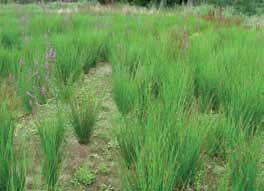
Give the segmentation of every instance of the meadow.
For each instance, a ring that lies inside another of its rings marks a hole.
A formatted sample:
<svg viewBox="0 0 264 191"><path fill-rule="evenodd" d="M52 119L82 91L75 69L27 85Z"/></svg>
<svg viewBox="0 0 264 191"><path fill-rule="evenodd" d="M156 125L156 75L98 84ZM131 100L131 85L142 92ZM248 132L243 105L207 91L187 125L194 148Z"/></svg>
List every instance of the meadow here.
<svg viewBox="0 0 264 191"><path fill-rule="evenodd" d="M264 152L263 148L264 82L264 36L263 25L249 24L246 16L230 14L228 10L222 12L210 6L164 10L148 9L121 6L115 8L82 4L52 4L40 4L18 5L14 4L0 5L0 191L25 191L29 190L62 191L86 190L97 191L195 191L264 191Z"/></svg>

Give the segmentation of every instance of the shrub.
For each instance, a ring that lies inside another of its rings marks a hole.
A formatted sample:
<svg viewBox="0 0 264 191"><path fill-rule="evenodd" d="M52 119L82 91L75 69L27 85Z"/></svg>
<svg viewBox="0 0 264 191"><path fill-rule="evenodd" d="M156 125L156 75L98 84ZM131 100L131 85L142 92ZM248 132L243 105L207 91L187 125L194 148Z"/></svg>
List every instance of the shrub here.
<svg viewBox="0 0 264 191"><path fill-rule="evenodd" d="M80 144L87 144L89 141L92 135L97 115L97 104L94 99L90 96L89 97L83 100L79 103L75 100L71 102L71 123L73 127L75 135L76 135Z"/></svg>

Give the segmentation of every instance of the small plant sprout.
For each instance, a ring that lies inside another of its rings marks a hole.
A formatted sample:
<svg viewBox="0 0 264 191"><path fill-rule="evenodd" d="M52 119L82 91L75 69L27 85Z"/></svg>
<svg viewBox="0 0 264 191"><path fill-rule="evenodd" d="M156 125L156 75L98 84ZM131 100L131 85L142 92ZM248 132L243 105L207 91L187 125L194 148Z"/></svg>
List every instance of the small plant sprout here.
<svg viewBox="0 0 264 191"><path fill-rule="evenodd" d="M100 173L105 175L109 173L110 169L109 168L106 164L101 164L99 167L99 171Z"/></svg>
<svg viewBox="0 0 264 191"><path fill-rule="evenodd" d="M82 166L84 167L80 167L75 171L73 180L73 184L78 185L88 186L92 184L95 180L96 176L94 172L87 166Z"/></svg>

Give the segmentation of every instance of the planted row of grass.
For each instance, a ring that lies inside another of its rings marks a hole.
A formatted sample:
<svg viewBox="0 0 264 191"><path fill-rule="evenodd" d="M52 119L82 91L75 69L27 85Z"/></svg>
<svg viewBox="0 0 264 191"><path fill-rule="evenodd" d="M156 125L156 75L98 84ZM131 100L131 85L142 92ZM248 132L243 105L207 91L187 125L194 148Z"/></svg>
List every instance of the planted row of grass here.
<svg viewBox="0 0 264 191"><path fill-rule="evenodd" d="M13 13L6 12L6 16L12 19L1 20L1 33L0 37L1 41L0 60L1 64L0 69L1 86L5 87L0 89L6 92L1 92L1 99L11 95L8 91L6 87L13 91L14 100L10 100L8 103L11 108L16 104L21 105L26 112L33 112L37 104L45 104L49 98L55 97L70 100L73 93L72 89L82 73L87 73L90 68L94 66L97 62L105 60L107 56L107 48L105 44L107 37L103 31L100 36L95 30L91 36L84 35L86 31L82 30L82 25L79 26L80 30L77 30L75 36L71 34L74 28L69 28L70 20L64 22L64 18L61 16L46 18L46 14L40 14L41 18L45 21L42 26L38 21L38 26L33 27L36 18L31 15L39 16L32 11L26 12L22 9L21 15L17 15ZM53 117L42 120L37 124L37 128L40 139L43 157L42 164L42 168L43 182L46 190L56 190L58 187L58 182L61 172L61 168L63 161L65 134L66 129L65 118L56 115ZM14 140L15 126L13 116L5 109L0 111L1 117L1 161L1 170L0 174L1 178L0 190L26 190L26 170L23 162L30 160L18 155L15 150ZM96 118L96 106L93 102L94 100L87 99L82 102L86 105L73 101L71 105L71 124L73 125L75 134L81 143L87 143L91 136ZM71 24L76 25L84 19L75 21ZM12 102L17 99L21 100L16 103ZM68 30L69 34L62 34Z"/></svg>
<svg viewBox="0 0 264 191"><path fill-rule="evenodd" d="M177 61L168 56L165 47L160 47L154 50L150 48L159 45L156 40L151 38L143 45L139 43L135 45L134 52L119 45L117 51L125 51L116 57L126 61L122 66L122 61L114 62L114 93L116 101L124 116L123 123L117 135L117 138L122 156L125 162L123 168L125 172L124 183L125 190L172 190L176 187L180 188L193 183L196 174L199 167L199 160L202 140L202 136L195 126L193 121L185 121L191 103L193 86L190 69L187 65L185 60ZM126 98L132 98L133 104ZM127 105L130 111L124 110ZM131 89L134 94L131 97ZM127 84L125 80L130 80ZM133 63L133 57L135 62Z"/></svg>
<svg viewBox="0 0 264 191"><path fill-rule="evenodd" d="M264 106L262 102L263 83L262 74L263 69L262 68L261 62L263 55L258 51L262 49L257 39L256 31L246 31L240 28L227 28L225 29L217 29L208 35L201 35L192 39L193 43L190 49L190 60L194 68L196 88L200 107L202 111L209 110L219 110L221 106L229 119L234 121L236 124L247 127L252 131L261 124ZM242 41L247 44L246 49L241 43Z"/></svg>
<svg viewBox="0 0 264 191"><path fill-rule="evenodd" d="M15 143L15 122L14 117L5 104L2 103L0 109L0 118L1 122L0 129L0 150L1 154L0 155L0 189L3 190L11 190L9 191L21 190L21 191L25 190L26 182L27 165L23 149L26 148L15 148L18 147Z"/></svg>
<svg viewBox="0 0 264 191"><path fill-rule="evenodd" d="M23 53L15 51L11 51L0 49L1 55L0 59L2 64L0 68L1 78L3 79L9 77L13 78L16 83L17 91L22 101L25 111L30 112L36 103L43 104L50 98L54 96L62 97L70 97L71 93L70 89L79 78L82 72L86 73L100 58L104 59L104 55L105 49L101 47L102 42L98 42L98 47L101 51L101 56L93 58L87 58L90 54L94 55L94 43L88 43L92 48L86 49L82 47L79 48L73 45L75 41L61 45L57 48L47 48L47 51L41 44L41 47L31 47L27 52ZM39 52L32 51L37 48ZM60 40L68 39L65 37Z"/></svg>
<svg viewBox="0 0 264 191"><path fill-rule="evenodd" d="M192 186L199 171L201 156L207 155L220 158L229 164L226 184L219 184L219 190L256 190L261 189L260 182L257 181L261 174L259 168L261 155L256 155L261 147L259 144L251 143L250 139L257 139L251 136L262 132L257 130L261 125L263 114L261 72L260 62L262 55L256 50L249 50L241 46L239 38L245 38L251 47L257 46L256 41L252 41L255 33L244 31L240 34L236 29L227 28L215 34L209 35L196 35L185 37L184 30L176 32L174 41L162 41L162 34L157 44L155 37L141 37L136 33L130 33L130 39L125 41L127 45L122 43L126 37L117 42L111 58L114 69L114 97L122 115L121 126L117 136L121 155L124 160L124 190L170 190ZM204 118L206 123L200 122L199 115L208 115L213 117ZM199 110L206 113L201 114L194 110L197 102ZM227 35L231 30L235 30L235 34ZM239 149L244 144L243 151ZM167 50L172 47L173 52Z"/></svg>
<svg viewBox="0 0 264 191"><path fill-rule="evenodd" d="M26 139L24 141L24 132L16 129L17 123L15 116L15 108L12 108L13 104L12 94L8 91L6 85L0 88L2 89L0 98L2 102L0 109L0 118L1 122L0 129L0 189L8 191L20 191L27 190L27 184L26 179L28 174L30 161L33 159L29 154L29 148L27 148ZM57 190L59 183L59 178L61 174L63 159L65 155L65 151L64 147L66 139L66 132L67 128L66 119L62 114L61 110L53 116L39 120L36 124L38 134L40 139L42 154L42 170L44 190ZM70 116L72 126L76 136L80 143L81 144L87 144L92 134L96 117L96 106L93 99L84 99L82 105L76 101L71 105L72 113ZM6 102L5 100L10 100Z"/></svg>

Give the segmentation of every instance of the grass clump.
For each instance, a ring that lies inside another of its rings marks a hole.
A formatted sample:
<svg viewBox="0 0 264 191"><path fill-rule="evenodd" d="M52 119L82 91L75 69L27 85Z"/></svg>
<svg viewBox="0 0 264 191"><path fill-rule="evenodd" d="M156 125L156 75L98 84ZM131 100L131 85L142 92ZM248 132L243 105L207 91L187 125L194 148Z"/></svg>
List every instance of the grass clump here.
<svg viewBox="0 0 264 191"><path fill-rule="evenodd" d="M1 30L0 41L0 45L6 49L18 49L22 47L22 42L23 44L22 37L22 33L19 25L16 19L12 18L11 19L7 19L8 21L8 22L4 24L3 29Z"/></svg>
<svg viewBox="0 0 264 191"><path fill-rule="evenodd" d="M98 110L97 109L97 104L95 100L90 96L80 102L76 100L72 101L71 104L71 125L73 126L74 132L80 144L88 144L93 132Z"/></svg>
<svg viewBox="0 0 264 191"><path fill-rule="evenodd" d="M102 34L102 32L96 31L97 32L92 32L89 36L81 34L80 35L79 44L79 48L82 53L83 60L83 64L82 68L84 73L86 74L89 72L90 68L95 66L98 62L102 61L106 61L108 58L108 47L106 41L107 39L104 31Z"/></svg>
<svg viewBox="0 0 264 191"><path fill-rule="evenodd" d="M8 112L5 107L1 106L1 110L0 117L1 121L0 130L0 153L1 151L0 158L0 190L7 190L11 179L12 162L13 158L13 152L14 132L15 128L11 113Z"/></svg>
<svg viewBox="0 0 264 191"><path fill-rule="evenodd" d="M237 145L239 140L239 136L241 129L236 127L236 124L230 121L222 114L219 114L215 115L209 115L203 120L208 127L206 130L205 147L205 151L209 156L213 158L216 157L226 160L230 154Z"/></svg>
<svg viewBox="0 0 264 191"><path fill-rule="evenodd" d="M177 123L167 122L169 123L163 123L161 116L157 115L158 111L157 109L154 115L153 111L148 118L147 123L140 127L145 130L144 142L134 144L134 146L140 145L140 149L136 149L135 152L136 160L132 161L129 167L126 167L127 170L124 182L125 190L159 190L170 191L176 188L182 188L189 184L193 184L194 180L199 168L199 161L202 142L201 136L198 129L195 125L190 123L189 125L183 123L183 121L179 119ZM128 136L127 142L133 143ZM133 137L141 136L140 132Z"/></svg>
<svg viewBox="0 0 264 191"><path fill-rule="evenodd" d="M248 142L243 140L229 157L230 179L231 190L237 191L258 190L259 190L259 185L258 181L257 181L261 171L260 161L261 157L261 151L262 145L259 138L255 138L252 142L246 143Z"/></svg>
<svg viewBox="0 0 264 191"><path fill-rule="evenodd" d="M46 184L47 190L51 191L55 190L56 187L58 183L60 173L63 154L63 144L65 132L65 126L64 119L60 116L58 114L57 118L53 119L45 119L37 124L38 132L40 139L43 153L43 157L42 172L45 184Z"/></svg>
<svg viewBox="0 0 264 191"><path fill-rule="evenodd" d="M139 151L140 151L145 139L145 130L143 125L138 121L129 119L122 118L121 124L119 129L117 133L117 139L119 147L120 154L122 157L127 167L134 165L137 160Z"/></svg>
<svg viewBox="0 0 264 191"><path fill-rule="evenodd" d="M121 70L117 70L117 68L113 76L114 91L113 89L114 97L115 101L119 110L122 114L128 114L132 110L135 103L136 89L136 85L134 81L128 79L127 75Z"/></svg>
<svg viewBox="0 0 264 191"><path fill-rule="evenodd" d="M1 104L0 109L0 122L1 120L0 127L0 190L14 191L16 190L23 191L27 189L25 188L26 182L26 163L25 165L26 159L24 153L23 155L24 148L20 148L20 152L16 151L15 146L14 140L15 126L15 122L12 113L8 111L6 106L3 104Z"/></svg>

